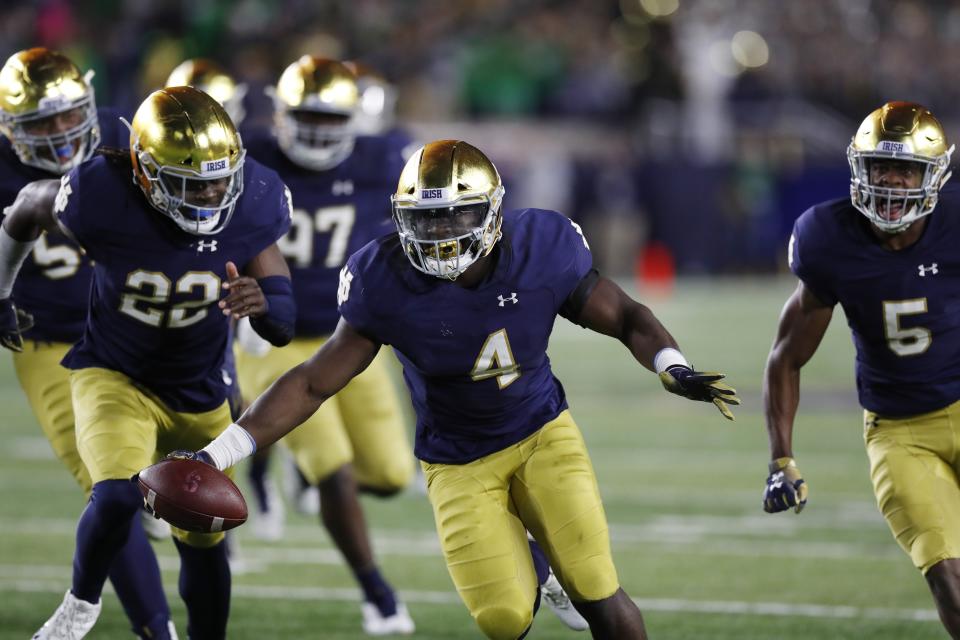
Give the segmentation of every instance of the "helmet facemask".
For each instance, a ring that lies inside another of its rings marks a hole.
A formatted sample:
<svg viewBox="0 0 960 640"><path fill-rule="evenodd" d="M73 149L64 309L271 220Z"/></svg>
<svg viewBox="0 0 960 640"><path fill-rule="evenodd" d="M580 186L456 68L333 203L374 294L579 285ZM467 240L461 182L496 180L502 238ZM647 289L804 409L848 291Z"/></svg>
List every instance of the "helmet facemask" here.
<svg viewBox="0 0 960 640"><path fill-rule="evenodd" d="M159 165L149 152L143 150L136 139L132 149L145 184L141 184L152 206L173 220L180 229L195 235L213 235L219 233L229 222L243 189L243 167L246 150L241 149L239 158L232 169L228 158L202 162L202 171ZM208 190L216 194L222 192L216 203L206 202Z"/></svg>
<svg viewBox="0 0 960 640"><path fill-rule="evenodd" d="M503 187L499 186L491 196L468 196L450 203L432 205L422 199L419 203L394 195L392 199L394 219L405 254L416 269L431 276L454 280L480 259L490 253L501 235Z"/></svg>
<svg viewBox="0 0 960 640"><path fill-rule="evenodd" d="M278 144L284 153L295 163L305 168L318 171L330 169L338 165L352 153L355 141L352 114L335 114L307 109L290 109L278 104L275 119L275 128Z"/></svg>
<svg viewBox="0 0 960 640"><path fill-rule="evenodd" d="M274 130L279 147L291 161L309 170L322 171L336 167L353 152L356 129L355 124L359 100L356 77L350 69L339 61L308 55L304 55L287 67L281 75L275 87L268 87L264 90L274 103Z"/></svg>
<svg viewBox="0 0 960 640"><path fill-rule="evenodd" d="M99 144L101 138L93 87L89 84L93 74L89 72L83 77L89 88L84 95L74 99L63 97L41 99L38 109L19 115L10 115L0 110L0 126L9 137L13 148L21 163L58 175L63 175L91 157ZM53 133L40 132L49 130L49 123L56 118L69 121L70 126L64 130Z"/></svg>
<svg viewBox="0 0 960 640"><path fill-rule="evenodd" d="M921 218L932 213L938 201L939 190L950 177L949 164L954 147L952 146L939 156L930 157L902 150L903 144L881 144L879 149L872 151L858 150L852 144L848 147L847 156L851 174L851 200L854 206L869 219L872 224L886 233L900 233ZM923 174L919 187L913 188L887 187L872 184L870 172L872 161L891 161L916 162Z"/></svg>
<svg viewBox="0 0 960 640"><path fill-rule="evenodd" d="M130 148L134 181L142 190L149 203L187 233L203 236L217 234L227 225L243 191L243 169L246 153L241 138L223 107L203 91L187 86L177 86L158 90L147 97L138 109L131 124L123 120L130 130Z"/></svg>

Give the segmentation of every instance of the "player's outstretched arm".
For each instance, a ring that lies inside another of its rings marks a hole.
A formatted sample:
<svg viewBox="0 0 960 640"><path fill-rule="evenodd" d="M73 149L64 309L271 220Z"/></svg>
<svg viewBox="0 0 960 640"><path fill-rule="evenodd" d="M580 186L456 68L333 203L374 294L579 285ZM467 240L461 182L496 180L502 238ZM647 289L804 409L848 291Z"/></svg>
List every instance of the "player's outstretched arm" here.
<svg viewBox="0 0 960 640"><path fill-rule="evenodd" d="M676 341L655 316L650 309L629 297L620 287L606 277L599 277L584 301L575 320L585 327L620 340L643 366L658 373L665 388L671 392L693 400L712 402L726 418L733 420L733 415L727 405L740 403L734 389L720 381L725 377L722 373L694 371L680 353ZM576 300L572 300L570 307L577 308Z"/></svg>
<svg viewBox="0 0 960 640"><path fill-rule="evenodd" d="M763 382L763 400L771 454L767 484L764 494L764 509L768 512L779 512L793 507L798 514L806 503L808 488L793 458L792 445L792 431L800 394L800 370L814 354L821 342L832 317L833 307L823 304L801 282L787 301L781 313L776 337L768 357Z"/></svg>
<svg viewBox="0 0 960 640"><path fill-rule="evenodd" d="M33 321L29 314L15 308L10 297L16 277L24 261L31 251L42 230L57 230L54 206L60 185L60 180L42 180L25 185L18 195L14 203L4 209L4 218L0 233L0 345L15 351L22 351L21 333L32 327Z"/></svg>
<svg viewBox="0 0 960 640"><path fill-rule="evenodd" d="M367 367L377 354L380 345L359 333L341 319L334 333L311 358L284 374L253 402L236 423L203 449L217 467L222 470L235 464L259 448L268 446L291 431L312 415L324 401L335 394Z"/></svg>

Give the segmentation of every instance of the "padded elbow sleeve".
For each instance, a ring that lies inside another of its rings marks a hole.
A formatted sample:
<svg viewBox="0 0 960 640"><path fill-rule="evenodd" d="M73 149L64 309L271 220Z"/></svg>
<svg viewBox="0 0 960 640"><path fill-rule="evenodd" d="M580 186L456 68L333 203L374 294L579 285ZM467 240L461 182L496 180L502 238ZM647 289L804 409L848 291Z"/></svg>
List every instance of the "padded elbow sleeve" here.
<svg viewBox="0 0 960 640"><path fill-rule="evenodd" d="M281 347L289 343L293 339L296 319L296 305L293 293L291 280L284 276L268 276L257 281L267 301L267 311L264 315L250 319L250 324L257 333L274 346Z"/></svg>

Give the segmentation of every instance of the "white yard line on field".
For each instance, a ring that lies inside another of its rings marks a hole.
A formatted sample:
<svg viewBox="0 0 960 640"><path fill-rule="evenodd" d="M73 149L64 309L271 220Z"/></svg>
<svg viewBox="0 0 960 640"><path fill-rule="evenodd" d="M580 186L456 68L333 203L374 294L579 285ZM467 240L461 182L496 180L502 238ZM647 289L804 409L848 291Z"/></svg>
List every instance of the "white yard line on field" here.
<svg viewBox="0 0 960 640"><path fill-rule="evenodd" d="M639 545L656 548L659 552L701 556L782 556L783 541L795 539L804 532L785 518L742 516L719 517L662 514L643 524L610 524L612 545L617 552L634 549ZM326 565L341 563L341 557L320 527L312 524L288 524L282 544L261 543L244 532L239 536L242 558L251 563L251 569L262 570L266 565L301 564ZM898 560L903 556L895 544L866 544L862 541L852 542L811 539L808 532L805 542L791 546L791 555L804 558ZM426 557L441 555L440 547L434 530L374 529L372 537L378 553L384 556ZM65 518L32 518L24 519L0 518L0 536L73 537L77 521ZM849 522L810 518L803 522L813 527L839 531L862 529L855 517Z"/></svg>
<svg viewBox="0 0 960 640"><path fill-rule="evenodd" d="M700 601L680 599L666 599L634 598L640 609L647 611L786 617L799 617L829 619L848 619L861 618L878 620L937 621L938 617L934 609L900 609L766 602L722 601ZM232 592L234 596L242 599L315 601L319 600L359 602L359 590L346 588L299 587L234 584ZM7 578L7 565L0 568L0 592L62 593L67 579L66 567L33 567L38 571L33 575L42 575L44 579ZM440 605L459 605L460 601L456 593L443 591L400 590L400 595L408 603ZM59 581L51 579L55 569L64 575ZM168 595L176 598L176 592L171 590Z"/></svg>

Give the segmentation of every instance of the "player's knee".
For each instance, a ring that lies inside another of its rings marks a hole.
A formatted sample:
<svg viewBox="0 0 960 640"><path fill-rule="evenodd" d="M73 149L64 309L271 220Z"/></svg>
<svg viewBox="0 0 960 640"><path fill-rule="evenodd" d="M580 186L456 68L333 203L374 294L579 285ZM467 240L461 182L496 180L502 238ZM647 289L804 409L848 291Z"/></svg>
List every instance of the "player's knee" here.
<svg viewBox="0 0 960 640"><path fill-rule="evenodd" d="M594 555L589 556L590 562L563 563L560 567L554 567L570 598L578 602L595 602L605 600L618 591L619 585L618 576L611 557L606 553L599 552Z"/></svg>
<svg viewBox="0 0 960 640"><path fill-rule="evenodd" d="M474 613L474 617L483 634L493 640L516 640L522 636L532 624L533 616L533 611L529 609L524 610L513 607L501 606L491 606Z"/></svg>
<svg viewBox="0 0 960 640"><path fill-rule="evenodd" d="M343 492L356 491L357 484L352 464L346 462L331 471L327 471L322 477L321 475L317 485L322 495L338 494Z"/></svg>
<svg viewBox="0 0 960 640"><path fill-rule="evenodd" d="M174 528L173 527L172 532L175 539L190 547L200 549L206 549L214 547L224 539L224 532L211 533L190 532Z"/></svg>
<svg viewBox="0 0 960 640"><path fill-rule="evenodd" d="M358 485L362 491L379 497L390 497L404 490L412 480L414 473L413 464L392 464L384 467L382 471L372 475L368 474L357 474Z"/></svg>
<svg viewBox="0 0 960 640"><path fill-rule="evenodd" d="M143 499L137 486L129 480L104 480L93 485L90 500L100 517L110 521L120 521L131 517L142 507Z"/></svg>

